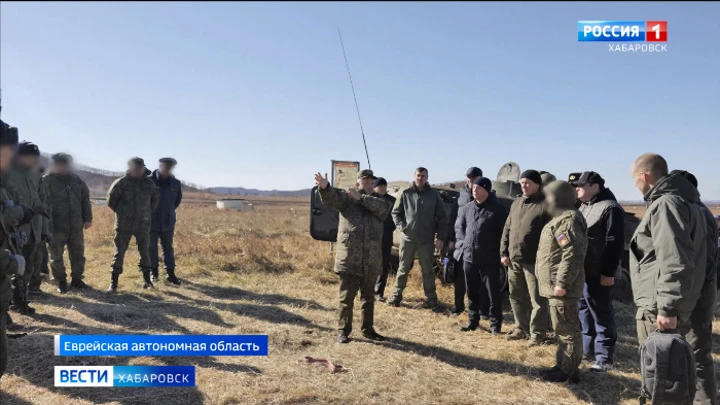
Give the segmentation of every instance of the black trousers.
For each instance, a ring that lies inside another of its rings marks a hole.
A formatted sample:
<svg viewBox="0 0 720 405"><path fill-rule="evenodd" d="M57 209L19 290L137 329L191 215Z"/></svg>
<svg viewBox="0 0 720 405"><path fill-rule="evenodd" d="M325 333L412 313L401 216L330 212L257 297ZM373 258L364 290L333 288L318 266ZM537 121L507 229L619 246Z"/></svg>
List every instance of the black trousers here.
<svg viewBox="0 0 720 405"><path fill-rule="evenodd" d="M499 276L499 265L477 265L466 261L464 265L466 286L469 306L468 314L470 322L475 323L479 322L480 318L483 299L487 300L489 304L489 309L490 327L494 330L500 331L502 324L503 315L502 310L502 297L500 289Z"/></svg>
<svg viewBox="0 0 720 405"><path fill-rule="evenodd" d="M463 312L465 309L465 302L466 290L465 275L463 266L464 264L458 261L455 261L454 272L454 288L455 308L455 312ZM487 308L484 313L482 310L482 304L481 307L481 315L487 315Z"/></svg>
<svg viewBox="0 0 720 405"><path fill-rule="evenodd" d="M382 268L382 273L378 276L375 287L375 294L377 295L384 296L384 292L387 284L387 280L388 276L392 270L392 249L393 243L392 232L384 232L382 244L382 254L383 256L382 261L383 265Z"/></svg>

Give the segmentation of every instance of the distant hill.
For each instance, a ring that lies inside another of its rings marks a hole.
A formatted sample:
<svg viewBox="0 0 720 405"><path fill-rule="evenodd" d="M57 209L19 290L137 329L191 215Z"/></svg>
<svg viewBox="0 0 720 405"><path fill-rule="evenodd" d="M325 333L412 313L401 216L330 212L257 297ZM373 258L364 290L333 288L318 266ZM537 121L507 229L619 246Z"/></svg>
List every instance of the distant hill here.
<svg viewBox="0 0 720 405"><path fill-rule="evenodd" d="M122 172L115 172L89 167L74 162L74 171L87 184L90 191L91 197L105 197L108 190L113 181L125 174ZM202 187L192 184L183 182L183 192L190 193L202 192ZM50 154L42 154L40 158L40 165L46 168L50 166Z"/></svg>
<svg viewBox="0 0 720 405"><path fill-rule="evenodd" d="M213 194L227 195L252 196L275 197L306 197L310 195L311 189L305 189L293 191L271 190L248 189L240 187L211 187L204 190Z"/></svg>

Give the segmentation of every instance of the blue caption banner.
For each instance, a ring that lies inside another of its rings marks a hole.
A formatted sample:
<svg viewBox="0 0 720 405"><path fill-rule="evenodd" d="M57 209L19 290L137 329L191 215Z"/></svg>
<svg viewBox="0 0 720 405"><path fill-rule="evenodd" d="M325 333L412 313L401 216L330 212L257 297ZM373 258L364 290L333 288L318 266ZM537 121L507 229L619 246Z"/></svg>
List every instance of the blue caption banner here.
<svg viewBox="0 0 720 405"><path fill-rule="evenodd" d="M56 356L148 356L152 357L167 356L268 356L268 335L55 335L54 344L54 352Z"/></svg>
<svg viewBox="0 0 720 405"><path fill-rule="evenodd" d="M54 387L195 387L195 366L54 366Z"/></svg>

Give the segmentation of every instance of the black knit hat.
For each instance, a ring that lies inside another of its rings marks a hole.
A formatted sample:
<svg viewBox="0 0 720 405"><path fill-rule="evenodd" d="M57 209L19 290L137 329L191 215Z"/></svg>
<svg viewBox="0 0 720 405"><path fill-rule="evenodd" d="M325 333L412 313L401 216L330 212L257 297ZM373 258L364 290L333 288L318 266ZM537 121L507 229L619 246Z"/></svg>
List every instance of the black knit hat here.
<svg viewBox="0 0 720 405"><path fill-rule="evenodd" d="M521 178L524 178L530 180L539 185L542 185L542 177L540 173L538 171L534 170L526 170L521 174Z"/></svg>
<svg viewBox="0 0 720 405"><path fill-rule="evenodd" d="M38 146L31 142L23 141L18 145L17 156L40 156L40 152Z"/></svg>
<svg viewBox="0 0 720 405"><path fill-rule="evenodd" d="M466 177L470 178L471 177L478 177L483 176L483 173L481 169L477 167L471 167L467 170Z"/></svg>
<svg viewBox="0 0 720 405"><path fill-rule="evenodd" d="M378 177L373 183L373 188L381 186L387 186L387 182L385 178L381 177Z"/></svg>
<svg viewBox="0 0 720 405"><path fill-rule="evenodd" d="M475 179L472 184L477 185L483 188L489 193L492 191L492 181L489 179L485 177L480 176Z"/></svg>

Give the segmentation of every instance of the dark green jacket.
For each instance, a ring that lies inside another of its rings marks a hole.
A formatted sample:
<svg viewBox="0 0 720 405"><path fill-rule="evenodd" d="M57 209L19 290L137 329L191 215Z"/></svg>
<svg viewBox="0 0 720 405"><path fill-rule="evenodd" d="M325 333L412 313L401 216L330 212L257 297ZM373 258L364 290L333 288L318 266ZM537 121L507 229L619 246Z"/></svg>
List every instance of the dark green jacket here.
<svg viewBox="0 0 720 405"><path fill-rule="evenodd" d="M92 208L89 197L89 190L85 182L80 177L75 174L70 174L66 176L62 176L54 173L47 173L42 180L41 188L45 197L50 219L50 231L54 233L57 232L73 232L82 231L85 223L89 223L93 221Z"/></svg>
<svg viewBox="0 0 720 405"><path fill-rule="evenodd" d="M20 201L36 213L31 222L20 227L20 229L28 236L28 243L33 244L40 243L43 235L49 234L47 219L41 213L46 211L43 197L40 192L40 176L39 172L26 168L15 161L7 176L6 184L11 198L16 201Z"/></svg>
<svg viewBox="0 0 720 405"><path fill-rule="evenodd" d="M18 206L6 208L4 202L10 200L10 197L6 190L5 183L5 178L0 178L0 277L0 314L5 313L9 308L10 298L12 294L11 289L11 278L17 271L17 263L10 257L15 253L11 250L9 236L6 232L11 232L11 224L22 219L24 215L24 211Z"/></svg>
<svg viewBox="0 0 720 405"><path fill-rule="evenodd" d="M630 272L633 293L639 316L646 310L661 315L671 317L675 316L687 320L697 301L705 278L707 255L707 234L706 223L699 203L699 194L695 187L680 174L672 174L662 178L645 196L649 206L631 240L630 247Z"/></svg>
<svg viewBox="0 0 720 405"><path fill-rule="evenodd" d="M351 199L345 191L328 186L325 190L319 189L322 202L330 208L340 213L334 271L339 274L349 274L374 277L382 273L382 252L383 222L393 206L386 199L373 195L368 195L363 192L360 200L356 202Z"/></svg>
<svg viewBox="0 0 720 405"><path fill-rule="evenodd" d="M113 182L108 192L107 205L115 212L116 216L115 226L116 230L121 232L150 231L152 211L156 208L159 202L159 193L157 188L153 182L147 177L133 178L127 174Z"/></svg>
<svg viewBox="0 0 720 405"><path fill-rule="evenodd" d="M546 193L554 195L555 203L547 208L554 217L543 227L540 238L535 270L538 280L540 296L550 298L561 298L565 300L576 300L581 298L585 282L584 265L587 247L587 228L585 219L575 207L575 189L563 180L549 183L546 189ZM553 290L556 286L567 291L564 297L556 297Z"/></svg>
<svg viewBox="0 0 720 405"><path fill-rule="evenodd" d="M441 195L429 185L419 191L414 184L409 189L404 190L396 201L392 213L393 221L405 240L418 243L432 243L437 233L437 239L445 241L447 237L449 217Z"/></svg>
<svg viewBox="0 0 720 405"><path fill-rule="evenodd" d="M513 201L504 228L501 240L500 257L507 257L513 262L525 264L531 264L535 263L541 231L550 220L550 216L546 213L545 196L542 190L529 197L524 196Z"/></svg>

